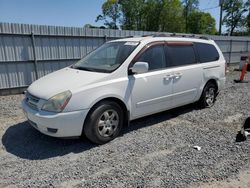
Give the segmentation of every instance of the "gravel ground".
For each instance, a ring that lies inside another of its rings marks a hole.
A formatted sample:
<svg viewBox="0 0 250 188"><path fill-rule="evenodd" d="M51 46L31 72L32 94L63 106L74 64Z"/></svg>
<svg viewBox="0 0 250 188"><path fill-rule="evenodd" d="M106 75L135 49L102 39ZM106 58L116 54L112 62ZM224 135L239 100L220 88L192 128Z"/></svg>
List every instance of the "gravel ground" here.
<svg viewBox="0 0 250 188"><path fill-rule="evenodd" d="M130 187L237 187L250 187L250 139L244 142L235 143L235 137L245 118L250 116L249 108L250 104L250 83L235 84L232 80L239 77L239 72L233 72L228 75L226 87L219 95L215 105L209 109L197 109L195 105L190 105L143 118L132 122L130 127L125 129L122 136L104 145L99 146L91 143L86 140L69 140L52 138L41 134L30 126L26 121L20 108L20 102L23 97L22 95L4 96L0 97L0 187ZM195 145L201 146L201 151L193 149Z"/></svg>

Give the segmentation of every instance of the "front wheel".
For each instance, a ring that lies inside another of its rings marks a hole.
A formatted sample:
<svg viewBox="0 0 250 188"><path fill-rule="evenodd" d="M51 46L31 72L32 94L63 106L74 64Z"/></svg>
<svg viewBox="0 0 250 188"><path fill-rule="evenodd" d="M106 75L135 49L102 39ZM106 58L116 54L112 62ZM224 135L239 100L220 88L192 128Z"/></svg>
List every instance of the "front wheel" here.
<svg viewBox="0 0 250 188"><path fill-rule="evenodd" d="M103 144L110 141L118 136L121 130L124 121L124 117L122 109L117 103L110 101L103 101L97 105L91 110L90 114L86 120L86 122L84 126L84 133L89 140L95 143L99 144Z"/></svg>
<svg viewBox="0 0 250 188"><path fill-rule="evenodd" d="M215 102L217 93L217 89L215 85L216 84L214 84L210 82L211 83L207 83L203 90L201 97L199 101L201 107L204 108L208 107L209 108L213 106Z"/></svg>

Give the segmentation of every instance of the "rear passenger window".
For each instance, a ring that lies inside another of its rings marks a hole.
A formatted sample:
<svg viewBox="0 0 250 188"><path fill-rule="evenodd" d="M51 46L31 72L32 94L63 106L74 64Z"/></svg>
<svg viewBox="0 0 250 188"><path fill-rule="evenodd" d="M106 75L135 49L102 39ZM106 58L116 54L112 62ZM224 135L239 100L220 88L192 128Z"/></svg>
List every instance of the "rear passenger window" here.
<svg viewBox="0 0 250 188"><path fill-rule="evenodd" d="M166 66L165 53L164 46L162 45L159 45L151 47L142 54L137 61L146 62L149 64L149 70L153 70L165 68Z"/></svg>
<svg viewBox="0 0 250 188"><path fill-rule="evenodd" d="M218 60L219 59L219 55L218 52L214 46L209 44L201 43L195 43L196 48L199 56L200 62L201 63L209 62Z"/></svg>
<svg viewBox="0 0 250 188"><path fill-rule="evenodd" d="M172 67L175 66L180 66L194 64L196 63L196 58L194 50L193 45L170 45L166 48L168 48L168 54L171 60L171 61L168 66Z"/></svg>

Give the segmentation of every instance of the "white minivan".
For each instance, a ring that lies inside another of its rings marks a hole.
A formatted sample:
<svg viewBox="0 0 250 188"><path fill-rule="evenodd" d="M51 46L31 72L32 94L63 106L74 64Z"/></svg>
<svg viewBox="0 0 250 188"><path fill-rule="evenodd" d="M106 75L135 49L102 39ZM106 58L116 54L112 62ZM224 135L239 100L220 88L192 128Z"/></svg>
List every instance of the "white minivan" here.
<svg viewBox="0 0 250 188"><path fill-rule="evenodd" d="M105 143L117 137L123 126L127 125L131 120L191 103L197 102L203 107L211 107L214 103L218 93L225 83L225 60L222 53L214 41L202 38L146 36L148 37L127 38L107 42L71 66L57 71L47 75L34 82L28 87L25 98L22 103L22 107L27 118L31 125L44 134L56 137L78 137L83 135L93 142L100 144Z"/></svg>

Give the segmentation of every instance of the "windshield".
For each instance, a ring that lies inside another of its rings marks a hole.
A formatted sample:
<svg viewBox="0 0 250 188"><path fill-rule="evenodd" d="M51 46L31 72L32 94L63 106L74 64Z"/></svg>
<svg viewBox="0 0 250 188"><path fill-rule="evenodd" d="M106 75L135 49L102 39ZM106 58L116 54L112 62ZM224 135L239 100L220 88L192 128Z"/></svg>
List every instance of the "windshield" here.
<svg viewBox="0 0 250 188"><path fill-rule="evenodd" d="M101 72L111 72L118 68L127 58L139 44L139 42L109 42L111 43L106 43L89 54L82 59L80 60L71 67L73 68L83 70Z"/></svg>

